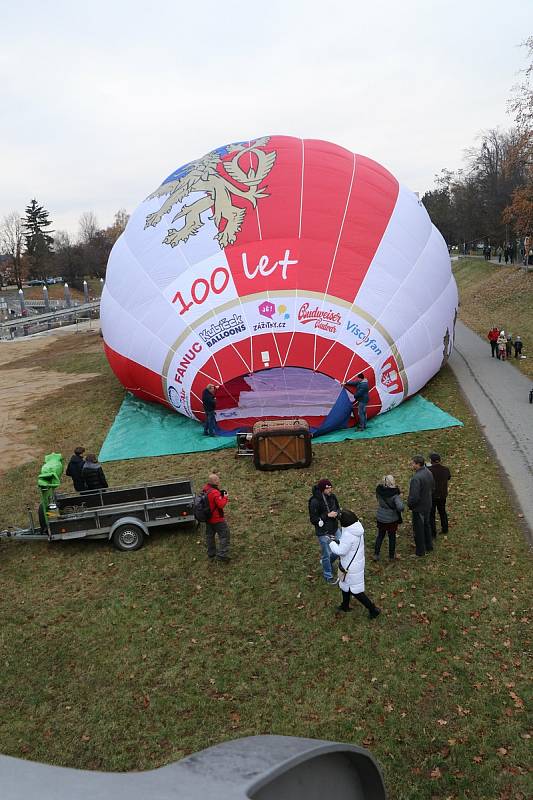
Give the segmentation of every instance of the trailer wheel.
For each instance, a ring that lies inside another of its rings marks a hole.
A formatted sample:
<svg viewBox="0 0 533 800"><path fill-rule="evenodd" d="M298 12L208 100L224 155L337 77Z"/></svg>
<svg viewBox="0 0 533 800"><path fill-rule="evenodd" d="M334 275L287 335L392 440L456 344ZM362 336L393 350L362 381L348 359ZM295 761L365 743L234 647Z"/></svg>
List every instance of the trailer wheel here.
<svg viewBox="0 0 533 800"><path fill-rule="evenodd" d="M132 551L140 549L143 546L145 537L143 530L138 526L133 523L126 523L117 527L113 534L113 544L119 551Z"/></svg>

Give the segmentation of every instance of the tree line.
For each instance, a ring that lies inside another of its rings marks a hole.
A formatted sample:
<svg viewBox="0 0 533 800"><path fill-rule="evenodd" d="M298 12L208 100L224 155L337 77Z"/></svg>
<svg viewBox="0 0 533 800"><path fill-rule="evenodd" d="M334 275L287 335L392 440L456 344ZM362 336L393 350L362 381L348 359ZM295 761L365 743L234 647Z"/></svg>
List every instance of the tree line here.
<svg viewBox="0 0 533 800"><path fill-rule="evenodd" d="M518 255L527 236L531 236L533 228L533 93L531 86L533 67L533 35L524 44L527 50L528 64L522 73L522 80L513 89L508 109L514 118L514 125L509 131L491 129L480 134L477 143L465 151L464 167L454 172L444 168L435 179L436 188L425 193L422 200L435 225L439 228L448 245L471 250L481 245L494 247L512 245Z"/></svg>
<svg viewBox="0 0 533 800"><path fill-rule="evenodd" d="M53 231L50 213L34 197L26 207L24 217L14 211L5 216L0 223L0 284L15 284L22 289L23 282L31 280L45 280L60 276L72 286L82 289L84 279L89 277L104 278L108 259L113 245L125 228L129 217L124 208L116 212L112 226L101 229L93 212L86 212L80 216L77 238L73 239L66 231Z"/></svg>

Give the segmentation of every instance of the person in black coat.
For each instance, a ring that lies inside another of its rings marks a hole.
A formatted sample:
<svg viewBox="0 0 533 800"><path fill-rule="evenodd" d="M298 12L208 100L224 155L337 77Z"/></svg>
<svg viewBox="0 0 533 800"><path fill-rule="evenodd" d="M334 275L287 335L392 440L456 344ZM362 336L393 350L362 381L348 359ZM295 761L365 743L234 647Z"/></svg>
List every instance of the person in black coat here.
<svg viewBox="0 0 533 800"><path fill-rule="evenodd" d="M432 473L434 481L433 498L432 506L430 514L430 524L433 538L437 536L436 525L436 511L438 510L441 524L442 534L447 534L449 525L446 507L446 502L448 494L448 483L451 478L451 473L448 467L441 464L441 456L437 453L431 453L430 458L431 464L428 469Z"/></svg>
<svg viewBox="0 0 533 800"><path fill-rule="evenodd" d="M202 393L202 402L205 415L204 428L204 435L215 436L216 434L216 399L215 394L217 387L213 384L209 383Z"/></svg>
<svg viewBox="0 0 533 800"><path fill-rule="evenodd" d="M410 481L407 505L412 512L413 530L416 548L416 555L422 557L433 550L433 541L430 522L430 515L433 501L434 479L432 474L425 465L425 461L422 455L417 455L412 458L411 465L414 474Z"/></svg>
<svg viewBox="0 0 533 800"><path fill-rule="evenodd" d="M82 472L82 476L88 490L97 490L103 488L108 488L108 484L101 465L97 461L96 455L91 453L87 455Z"/></svg>
<svg viewBox="0 0 533 800"><path fill-rule="evenodd" d="M340 507L336 496L332 490L332 482L325 478L312 487L312 495L308 503L310 521L314 525L321 552L321 563L325 582L335 585L338 581L333 574L333 562L339 557L331 552L329 546L331 539L337 537L338 525L338 517L340 513Z"/></svg>
<svg viewBox="0 0 533 800"><path fill-rule="evenodd" d="M353 392L354 396L354 401L352 407L354 419L357 423L356 416L357 412L359 430L365 430L367 425L367 419L366 410L369 400L369 383L363 373L359 373L354 381L349 381L343 384L343 387Z"/></svg>
<svg viewBox="0 0 533 800"><path fill-rule="evenodd" d="M75 492L80 492L88 489L82 476L82 472L85 462L83 455L85 448L80 446L75 448L74 453L70 460L66 470L66 475L72 479Z"/></svg>

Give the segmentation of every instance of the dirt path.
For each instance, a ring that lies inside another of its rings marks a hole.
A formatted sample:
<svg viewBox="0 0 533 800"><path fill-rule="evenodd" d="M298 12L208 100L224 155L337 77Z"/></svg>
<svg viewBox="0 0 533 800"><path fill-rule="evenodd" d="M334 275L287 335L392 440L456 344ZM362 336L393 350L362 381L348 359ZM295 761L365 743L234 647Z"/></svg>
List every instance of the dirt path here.
<svg viewBox="0 0 533 800"><path fill-rule="evenodd" d="M93 378L97 374L57 372L27 365L27 357L37 357L61 338L65 342L64 331L62 334L23 339L0 343L0 452L2 456L0 463L0 474L14 467L27 463L36 457L35 449L32 445L32 435L37 427L26 420L26 411L36 401L66 386ZM24 365L19 368L9 366L25 358ZM77 338L76 344L86 344L87 340ZM91 346L94 334L89 340Z"/></svg>

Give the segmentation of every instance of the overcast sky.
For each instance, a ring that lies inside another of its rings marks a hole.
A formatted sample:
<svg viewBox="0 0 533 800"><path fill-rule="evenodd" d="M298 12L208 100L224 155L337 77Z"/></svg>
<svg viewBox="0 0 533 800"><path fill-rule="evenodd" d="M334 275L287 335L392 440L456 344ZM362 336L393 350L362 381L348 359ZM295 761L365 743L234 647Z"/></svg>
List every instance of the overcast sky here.
<svg viewBox="0 0 533 800"><path fill-rule="evenodd" d="M283 134L330 140L381 162L406 186L421 193L433 186L433 175L445 167L460 168L463 152L483 129L511 126L505 105L527 54L519 46L533 31L531 3L526 0L383 0L263 0L258 2L159 0L47 0L4 1L0 21L0 217L14 210L21 212L33 196L49 210L55 229L76 234L81 213L93 210L101 227L109 225L119 207L131 212L173 169L223 144L267 134Z"/></svg>

